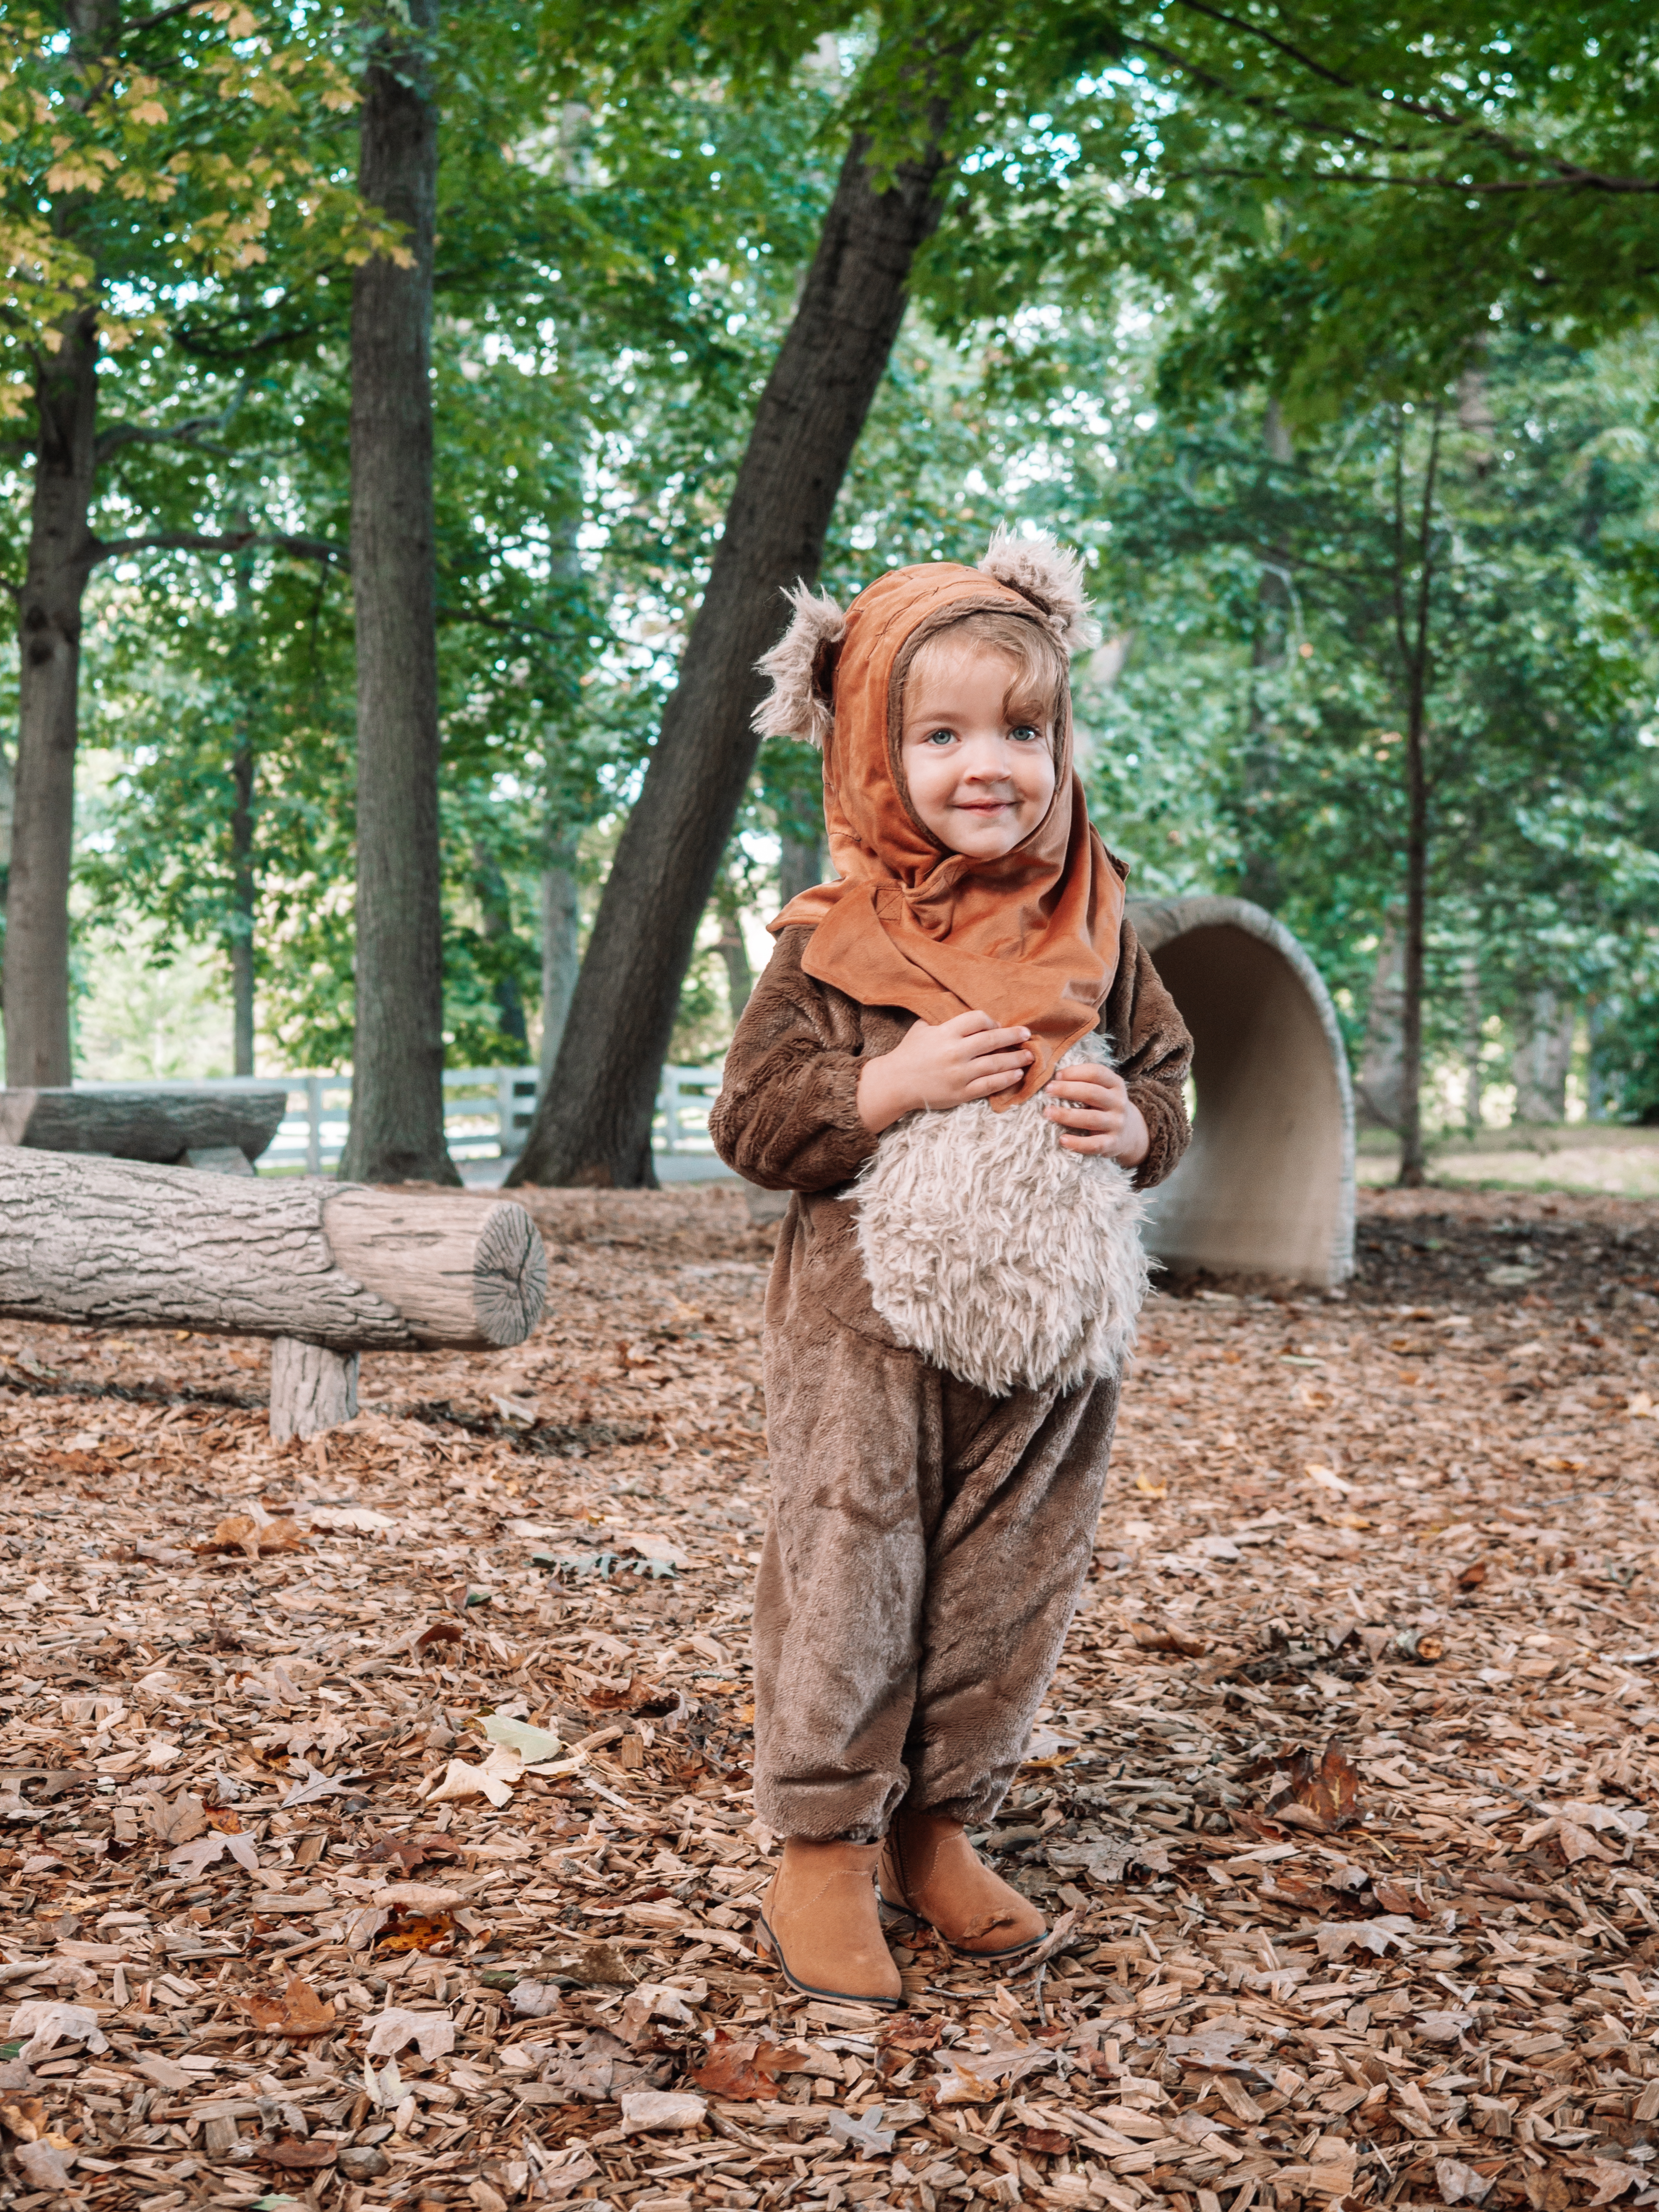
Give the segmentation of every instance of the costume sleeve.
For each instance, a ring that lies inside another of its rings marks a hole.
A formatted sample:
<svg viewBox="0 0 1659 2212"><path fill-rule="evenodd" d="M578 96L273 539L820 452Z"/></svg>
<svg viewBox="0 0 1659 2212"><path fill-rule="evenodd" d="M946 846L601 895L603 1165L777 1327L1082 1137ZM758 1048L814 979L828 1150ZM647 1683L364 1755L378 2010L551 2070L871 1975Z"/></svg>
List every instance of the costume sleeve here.
<svg viewBox="0 0 1659 2212"><path fill-rule="evenodd" d="M770 962L745 1006L726 1057L723 1088L708 1119L711 1138L721 1159L744 1178L763 1188L814 1192L832 1189L850 1181L876 1149L878 1139L860 1120L855 1096L863 1062L856 1007L803 972L800 955L811 931L792 927L781 933Z"/></svg>
<svg viewBox="0 0 1659 2212"><path fill-rule="evenodd" d="M1146 1125L1150 1139L1148 1153L1135 1171L1135 1185L1145 1189L1162 1182L1174 1169L1189 1142L1190 1127L1185 1105L1184 1085L1192 1060L1192 1040L1170 996L1127 920L1122 923L1119 965L1107 1000L1101 1026L1111 1039L1115 1065Z"/></svg>

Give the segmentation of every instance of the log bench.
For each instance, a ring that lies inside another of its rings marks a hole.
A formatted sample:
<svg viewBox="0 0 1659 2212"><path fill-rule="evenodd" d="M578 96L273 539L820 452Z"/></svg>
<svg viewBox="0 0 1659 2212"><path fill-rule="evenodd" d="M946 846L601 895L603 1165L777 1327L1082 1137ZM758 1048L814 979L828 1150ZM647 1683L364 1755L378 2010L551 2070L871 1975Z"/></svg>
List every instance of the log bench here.
<svg viewBox="0 0 1659 2212"><path fill-rule="evenodd" d="M289 1092L286 1085L227 1086L222 1091L159 1084L94 1089L10 1087L0 1090L0 1146L210 1168L246 1176L270 1144L286 1114Z"/></svg>
<svg viewBox="0 0 1659 2212"><path fill-rule="evenodd" d="M523 1342L541 1318L548 1280L541 1235L523 1206L495 1196L368 1188L313 1178L259 1181L193 1170L0 1146L0 1317L111 1328L170 1328L271 1339L270 1431L274 1440L312 1437L354 1416L362 1350L499 1349Z"/></svg>

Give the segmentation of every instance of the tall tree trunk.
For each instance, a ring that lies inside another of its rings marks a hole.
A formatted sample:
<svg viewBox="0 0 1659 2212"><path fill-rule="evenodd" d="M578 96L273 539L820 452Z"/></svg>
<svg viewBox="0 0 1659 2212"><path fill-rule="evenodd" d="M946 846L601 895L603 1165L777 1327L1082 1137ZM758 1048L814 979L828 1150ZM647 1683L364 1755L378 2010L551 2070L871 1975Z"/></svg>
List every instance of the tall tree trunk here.
<svg viewBox="0 0 1659 2212"><path fill-rule="evenodd" d="M1423 702L1419 688L1413 698L1407 721L1407 808L1406 909L1402 969L1401 1119L1401 1151L1398 1180L1403 1187L1421 1188L1427 1178L1421 1110L1422 1040L1428 838L1427 784L1424 751Z"/></svg>
<svg viewBox="0 0 1659 2212"><path fill-rule="evenodd" d="M1360 1127L1399 1130L1401 1120L1401 1040L1403 986L1401 930L1396 912L1391 908L1383 917L1367 1009L1365 1035L1356 1089L1356 1110Z"/></svg>
<svg viewBox="0 0 1659 2212"><path fill-rule="evenodd" d="M739 904L734 887L728 878L718 886L714 903L721 927L714 945L726 972L729 1010L734 1024L741 1015L753 988L753 974L742 931Z"/></svg>
<svg viewBox="0 0 1659 2212"><path fill-rule="evenodd" d="M255 729L262 703L254 674L259 662L252 592L253 556L245 548L234 562L237 644L236 681L238 716L235 746L231 763L232 807L230 820L231 900L228 936L232 987L234 1074L251 1078L255 1071L255 975L253 947L256 886L253 858L256 778ZM252 518L245 506L228 517L232 530L252 532Z"/></svg>
<svg viewBox="0 0 1659 2212"><path fill-rule="evenodd" d="M252 1077L255 1071L255 982L253 940L255 903L255 881L252 854L254 817L255 763L251 726L245 718L232 763L234 798L231 822L232 901L230 934L234 1075Z"/></svg>
<svg viewBox="0 0 1659 2212"><path fill-rule="evenodd" d="M481 934L487 945L499 946L510 954L514 940L512 900L508 884L496 856L481 839L474 843L474 882L481 914ZM495 976L493 993L498 1029L514 1043L520 1063L528 1052L527 1029L523 996L518 975L512 966L504 963Z"/></svg>
<svg viewBox="0 0 1659 2212"><path fill-rule="evenodd" d="M1571 1001L1564 1002L1552 986L1538 986L1515 1016L1512 1068L1516 1088L1515 1118L1522 1124L1553 1125L1565 1120L1566 1085L1577 1029L1577 1007Z"/></svg>
<svg viewBox="0 0 1659 2212"><path fill-rule="evenodd" d="M1284 665L1292 604L1290 586L1291 547L1282 538L1270 549L1271 557L1262 562L1258 582L1256 617L1253 639L1248 734L1242 774L1243 810L1239 894L1273 912L1284 894L1277 840L1260 817L1276 793L1279 757L1261 694L1261 678ZM1267 456L1275 465L1287 465L1293 457L1293 446L1276 398L1268 399L1262 438Z"/></svg>
<svg viewBox="0 0 1659 2212"><path fill-rule="evenodd" d="M1482 1121L1481 1109L1483 1082L1483 1012L1479 957L1471 952L1463 963L1465 1092L1464 1116L1466 1130L1472 1136L1479 1132Z"/></svg>
<svg viewBox="0 0 1659 2212"><path fill-rule="evenodd" d="M1421 1188L1426 1180L1421 1098L1429 819L1429 786L1425 748L1431 663L1431 634L1435 568L1432 532L1442 430L1442 414L1437 407L1425 465L1416 537L1415 587L1407 600L1404 502L1405 423L1399 423L1395 480L1396 546L1395 613L1407 696L1406 732L1407 808L1405 933L1402 976L1401 1159L1397 1179L1401 1187Z"/></svg>
<svg viewBox="0 0 1659 2212"><path fill-rule="evenodd" d="M410 268L382 255L362 264L354 276L351 333L351 540L357 679L356 1042L350 1129L340 1166L342 1178L370 1182L459 1181L445 1146L442 1103L443 1012L432 404L429 385L438 120L432 97L429 44L438 20L438 0L408 0L408 32L384 31L376 40L363 83L358 185L363 199L405 225Z"/></svg>
<svg viewBox="0 0 1659 2212"><path fill-rule="evenodd" d="M88 307L66 323L58 351L41 359L35 394L39 425L26 574L19 605L19 725L3 981L7 1083L14 1086L59 1086L71 1081L69 1006L69 915L82 603L94 552L88 521L95 466L97 311Z"/></svg>
<svg viewBox="0 0 1659 2212"><path fill-rule="evenodd" d="M815 887L823 881L826 855L822 838L809 841L781 840L779 873L780 907L784 906L805 890Z"/></svg>
<svg viewBox="0 0 1659 2212"><path fill-rule="evenodd" d="M644 783L622 838L603 896L556 1067L512 1182L634 1187L653 1184L649 1130L659 1073L697 928L757 755L750 717L760 691L753 665L782 629L781 591L798 579L815 580L837 493L901 325L914 257L939 220L935 191L944 157L936 143L919 162L898 165L886 190L878 190L866 165L867 142L860 136L850 145L796 313L760 401L708 584Z"/></svg>
<svg viewBox="0 0 1659 2212"><path fill-rule="evenodd" d="M580 888L577 872L578 844L572 835L550 840L540 882L542 936L542 1028L538 1092L544 1092L557 1059L580 970Z"/></svg>

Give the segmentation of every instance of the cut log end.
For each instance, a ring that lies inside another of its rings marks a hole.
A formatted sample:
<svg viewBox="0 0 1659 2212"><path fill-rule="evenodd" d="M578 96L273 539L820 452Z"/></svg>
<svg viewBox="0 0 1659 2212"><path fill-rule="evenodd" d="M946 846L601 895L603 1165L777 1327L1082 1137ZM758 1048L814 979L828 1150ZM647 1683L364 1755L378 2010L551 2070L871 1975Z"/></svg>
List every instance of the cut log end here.
<svg viewBox="0 0 1659 2212"><path fill-rule="evenodd" d="M492 1207L479 1228L473 1272L474 1306L479 1333L494 1345L506 1348L526 1340L543 1317L548 1284L547 1260L543 1240L526 1209L515 1203L501 1202Z"/></svg>
<svg viewBox="0 0 1659 2212"><path fill-rule="evenodd" d="M272 1340L270 1422L272 1442L283 1443L296 1437L303 1441L354 1419L358 1408L359 1355L283 1336Z"/></svg>

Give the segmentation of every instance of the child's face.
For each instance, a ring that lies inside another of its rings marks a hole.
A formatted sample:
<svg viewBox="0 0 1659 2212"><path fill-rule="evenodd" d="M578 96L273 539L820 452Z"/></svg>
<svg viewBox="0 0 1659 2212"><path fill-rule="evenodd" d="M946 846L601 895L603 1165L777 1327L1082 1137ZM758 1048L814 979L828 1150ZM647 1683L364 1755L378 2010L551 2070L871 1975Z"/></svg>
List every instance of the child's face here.
<svg viewBox="0 0 1659 2212"><path fill-rule="evenodd" d="M902 761L911 805L922 823L947 849L977 859L997 859L1013 849L1042 823L1054 796L1056 781L1050 720L1008 696L1016 673L1009 659L968 643L940 645L918 657L905 687L902 721Z"/></svg>

